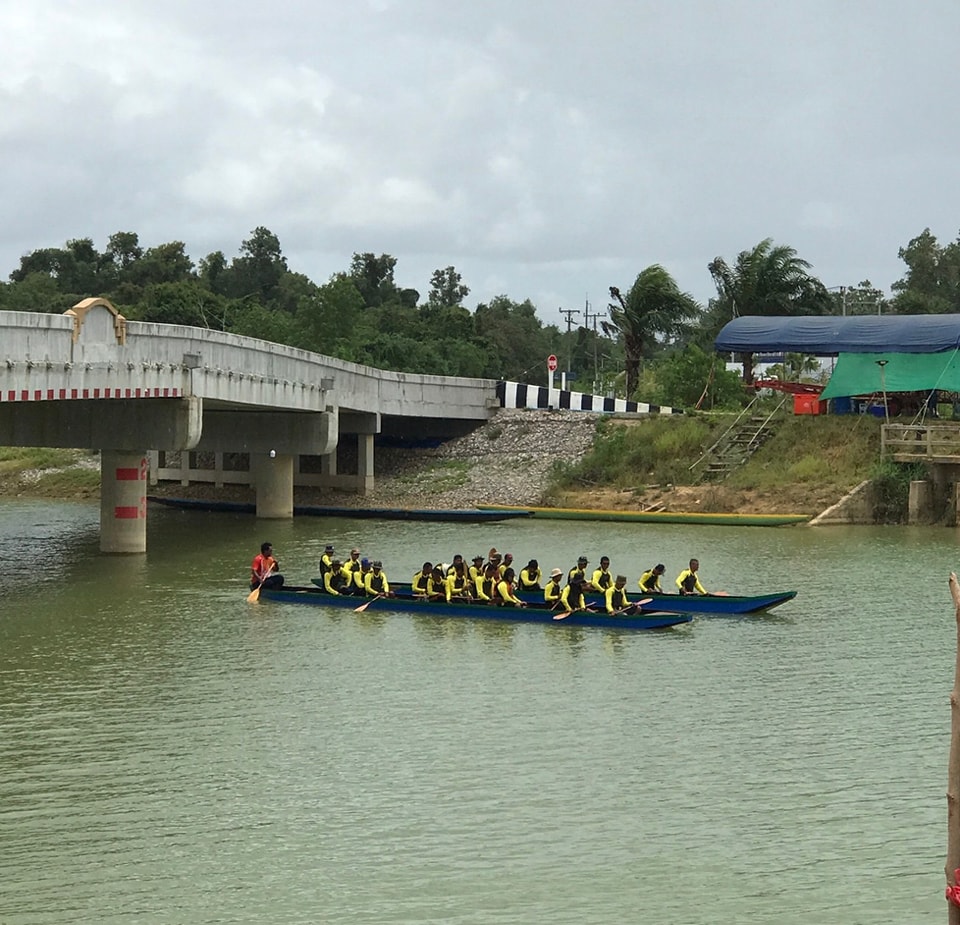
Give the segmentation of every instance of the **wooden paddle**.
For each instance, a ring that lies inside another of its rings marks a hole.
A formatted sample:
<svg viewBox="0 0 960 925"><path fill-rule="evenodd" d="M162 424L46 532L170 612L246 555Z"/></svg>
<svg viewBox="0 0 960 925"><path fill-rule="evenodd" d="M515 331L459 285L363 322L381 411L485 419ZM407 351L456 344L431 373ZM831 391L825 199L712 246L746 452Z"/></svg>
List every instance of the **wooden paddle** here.
<svg viewBox="0 0 960 925"><path fill-rule="evenodd" d="M647 597L634 602L623 608L612 613L611 616L618 616L636 607L641 607L652 602L654 598Z"/></svg>
<svg viewBox="0 0 960 925"><path fill-rule="evenodd" d="M652 602L654 598L644 598L632 603L626 607L609 615L611 616L617 616L636 606L642 606ZM580 611L572 610L553 616L554 621L565 619L575 612L596 612L591 607L580 608Z"/></svg>
<svg viewBox="0 0 960 925"><path fill-rule="evenodd" d="M375 596L358 607L354 609L354 613L361 613L365 611L373 602L386 596L382 593Z"/></svg>
<svg viewBox="0 0 960 925"><path fill-rule="evenodd" d="M252 590L248 596L247 601L250 602L255 602L258 600L262 586L266 580L273 572L272 571L263 577L257 587Z"/></svg>

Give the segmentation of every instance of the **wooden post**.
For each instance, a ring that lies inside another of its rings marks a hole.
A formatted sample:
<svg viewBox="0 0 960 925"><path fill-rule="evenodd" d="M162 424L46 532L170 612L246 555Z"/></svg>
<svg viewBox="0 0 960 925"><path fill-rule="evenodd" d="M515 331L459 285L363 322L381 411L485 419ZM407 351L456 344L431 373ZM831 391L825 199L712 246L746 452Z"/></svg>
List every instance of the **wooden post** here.
<svg viewBox="0 0 960 925"><path fill-rule="evenodd" d="M957 626L957 651L954 684L950 697L951 717L951 741L948 765L947 800L947 849L945 870L947 886L956 886L954 873L960 866L960 740L960 584L955 573L950 573L949 585L955 608L955 618ZM948 925L960 925L960 907L948 901Z"/></svg>

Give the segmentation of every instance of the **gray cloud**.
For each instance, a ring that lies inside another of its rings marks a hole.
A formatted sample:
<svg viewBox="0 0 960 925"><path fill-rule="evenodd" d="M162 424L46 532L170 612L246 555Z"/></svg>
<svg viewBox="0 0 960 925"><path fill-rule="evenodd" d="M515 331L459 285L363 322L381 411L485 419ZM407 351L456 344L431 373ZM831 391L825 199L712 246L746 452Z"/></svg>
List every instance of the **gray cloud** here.
<svg viewBox="0 0 960 925"><path fill-rule="evenodd" d="M22 253L89 235L102 247L115 230L136 230L146 246L182 239L195 260L218 248L233 256L252 228L264 224L278 235L290 265L319 281L346 267L353 251L386 251L397 256L399 281L425 292L432 269L455 264L472 290L470 304L501 292L534 300L546 320L559 320L556 308L605 303L609 284L626 285L649 263L664 263L682 287L704 301L714 293L706 266L717 254L730 258L768 236L796 248L828 286L869 278L885 289L903 273L896 251L927 225L945 242L960 228L950 174L959 135L951 109L956 70L951 44L960 24L960 7L947 1L910 8L891 2L579 2L472 3L411 0L341 3L107 2L85 7L46 1L29 5L0 1L0 109L0 185L7 219L0 230L0 266L13 270Z"/></svg>

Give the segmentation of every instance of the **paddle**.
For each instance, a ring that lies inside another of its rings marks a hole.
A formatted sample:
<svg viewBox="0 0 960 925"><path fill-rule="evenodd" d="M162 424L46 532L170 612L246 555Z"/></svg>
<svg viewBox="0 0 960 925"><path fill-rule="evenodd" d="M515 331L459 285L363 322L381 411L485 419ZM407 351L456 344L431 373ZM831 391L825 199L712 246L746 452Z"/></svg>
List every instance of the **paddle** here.
<svg viewBox="0 0 960 925"><path fill-rule="evenodd" d="M248 596L247 601L250 602L255 602L258 600L262 586L267 579L272 574L272 570L262 578L256 588L253 589Z"/></svg>
<svg viewBox="0 0 960 925"><path fill-rule="evenodd" d="M386 596L382 593L375 596L358 607L354 609L354 613L361 613L365 611L373 602Z"/></svg>
<svg viewBox="0 0 960 925"><path fill-rule="evenodd" d="M654 598L645 598L632 603L626 607L609 615L611 616L617 616L637 606L642 606L652 602ZM581 611L571 610L554 616L552 620L561 620L565 619L575 612L585 611L588 612L596 612L588 607L579 609Z"/></svg>

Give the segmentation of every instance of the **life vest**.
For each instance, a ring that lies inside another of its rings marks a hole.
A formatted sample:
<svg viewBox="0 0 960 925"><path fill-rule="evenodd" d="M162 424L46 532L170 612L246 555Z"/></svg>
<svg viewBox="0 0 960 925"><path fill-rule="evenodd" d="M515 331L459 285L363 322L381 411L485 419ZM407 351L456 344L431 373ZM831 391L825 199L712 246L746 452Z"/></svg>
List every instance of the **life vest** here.
<svg viewBox="0 0 960 925"><path fill-rule="evenodd" d="M540 571L539 569L532 573L529 569L525 568L520 571L520 585L523 590L537 590L539 587Z"/></svg>
<svg viewBox="0 0 960 925"><path fill-rule="evenodd" d="M648 591L651 591L655 589L658 581L658 576L653 569L643 572L639 582L641 589Z"/></svg>

